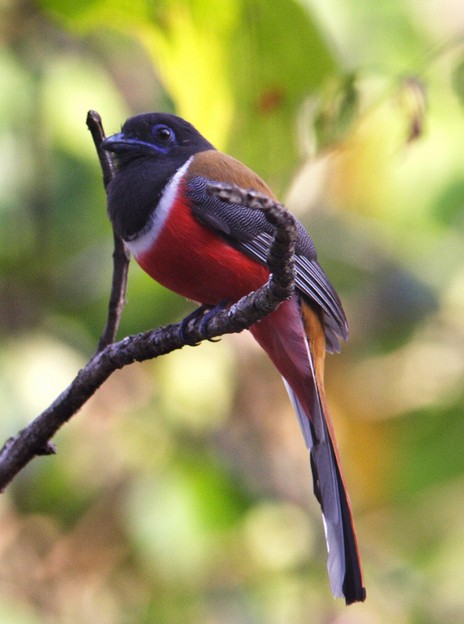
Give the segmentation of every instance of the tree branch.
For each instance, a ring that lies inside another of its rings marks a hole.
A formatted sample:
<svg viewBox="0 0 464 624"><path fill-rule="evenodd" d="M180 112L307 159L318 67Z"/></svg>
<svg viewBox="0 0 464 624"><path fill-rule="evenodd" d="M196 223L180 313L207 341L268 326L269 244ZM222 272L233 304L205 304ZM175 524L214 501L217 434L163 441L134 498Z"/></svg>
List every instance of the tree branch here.
<svg viewBox="0 0 464 624"><path fill-rule="evenodd" d="M267 262L271 273L268 282L255 292L249 294L227 308L214 313L211 317L198 315L178 324L170 325L151 331L127 337L121 341L107 345L95 354L84 368L80 370L75 379L52 404L14 437L8 440L0 452L0 490L4 489L11 481L35 456L54 453L55 449L51 439L62 425L68 421L85 403L114 371L136 361L140 362L163 355L189 344L195 344L203 340L215 338L224 334L240 332L267 315L292 295L294 287L293 257L296 237L295 221L283 206L258 193L241 189L232 185L211 184L209 189L223 200L261 210L277 229L269 252ZM118 311L115 328L121 315Z"/></svg>
<svg viewBox="0 0 464 624"><path fill-rule="evenodd" d="M121 237L113 231L114 244L113 259L113 270L111 291L109 300L107 320L97 348L97 354L115 340L125 303L130 255ZM86 122L93 139L102 171L105 190L115 174L115 168L110 154L101 147L105 134L100 115L91 109L88 113Z"/></svg>

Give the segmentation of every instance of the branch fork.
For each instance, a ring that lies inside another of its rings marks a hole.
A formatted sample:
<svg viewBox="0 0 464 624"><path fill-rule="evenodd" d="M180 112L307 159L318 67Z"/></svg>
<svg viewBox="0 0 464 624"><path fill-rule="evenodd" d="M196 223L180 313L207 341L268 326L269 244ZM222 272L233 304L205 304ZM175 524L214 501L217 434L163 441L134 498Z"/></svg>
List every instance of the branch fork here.
<svg viewBox="0 0 464 624"><path fill-rule="evenodd" d="M54 454L57 450L51 440L61 426L77 413L84 404L114 371L135 362L140 362L164 355L182 347L218 337L225 334L241 332L273 311L285 300L291 297L294 287L294 273L293 258L296 236L295 220L282 205L259 193L227 184L211 184L209 190L223 200L263 211L276 230L267 259L270 275L269 279L265 285L224 309L217 310L206 322L203 316L193 316L186 322L168 325L154 330L127 337L120 341L115 340L124 306L129 262L129 254L121 238L114 232L113 276L106 323L95 354L53 403L15 436L7 440L0 452L0 491L4 489L25 466L37 456ZM110 156L100 146L105 137L100 116L94 111L90 111L87 118L87 124L92 136L100 162L105 189L115 174L115 168Z"/></svg>

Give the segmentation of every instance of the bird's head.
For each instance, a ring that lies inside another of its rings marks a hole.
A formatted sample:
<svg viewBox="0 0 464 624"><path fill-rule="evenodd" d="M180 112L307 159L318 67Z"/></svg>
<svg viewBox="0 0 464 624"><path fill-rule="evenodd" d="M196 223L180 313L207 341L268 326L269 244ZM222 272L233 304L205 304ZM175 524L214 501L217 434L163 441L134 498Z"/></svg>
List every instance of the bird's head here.
<svg viewBox="0 0 464 624"><path fill-rule="evenodd" d="M105 150L115 154L116 160L120 165L142 157L159 160L169 160L176 164L181 164L196 153L214 148L191 124L181 118L171 114L161 113L145 113L129 118L123 125L120 133L115 134L105 139L102 145Z"/></svg>

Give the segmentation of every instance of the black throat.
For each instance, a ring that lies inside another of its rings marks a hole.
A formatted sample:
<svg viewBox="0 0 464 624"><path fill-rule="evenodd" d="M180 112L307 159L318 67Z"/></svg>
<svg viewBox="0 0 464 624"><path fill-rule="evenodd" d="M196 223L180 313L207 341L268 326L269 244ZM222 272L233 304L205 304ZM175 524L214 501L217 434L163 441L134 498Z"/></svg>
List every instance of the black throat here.
<svg viewBox="0 0 464 624"><path fill-rule="evenodd" d="M185 162L185 158L164 160L154 159L145 154L141 154L134 158L116 159L117 173L108 186L108 212L115 231L125 240L132 240L148 226L152 214L159 202L164 189L173 175Z"/></svg>

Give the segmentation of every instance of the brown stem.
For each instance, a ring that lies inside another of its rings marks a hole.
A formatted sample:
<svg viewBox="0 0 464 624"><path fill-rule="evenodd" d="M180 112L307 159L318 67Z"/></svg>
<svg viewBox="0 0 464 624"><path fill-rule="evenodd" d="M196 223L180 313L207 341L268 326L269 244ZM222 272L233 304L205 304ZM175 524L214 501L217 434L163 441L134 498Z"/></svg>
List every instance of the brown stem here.
<svg viewBox="0 0 464 624"><path fill-rule="evenodd" d="M115 340L125 303L130 255L123 241L117 234L113 231L114 242L112 283L106 323L98 344L97 353ZM115 174L115 167L108 152L102 149L101 144L105 138L105 134L100 115L95 111L88 111L86 122L92 136L99 159L103 175L103 181L105 190Z"/></svg>

